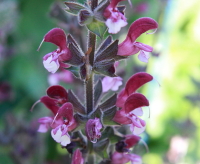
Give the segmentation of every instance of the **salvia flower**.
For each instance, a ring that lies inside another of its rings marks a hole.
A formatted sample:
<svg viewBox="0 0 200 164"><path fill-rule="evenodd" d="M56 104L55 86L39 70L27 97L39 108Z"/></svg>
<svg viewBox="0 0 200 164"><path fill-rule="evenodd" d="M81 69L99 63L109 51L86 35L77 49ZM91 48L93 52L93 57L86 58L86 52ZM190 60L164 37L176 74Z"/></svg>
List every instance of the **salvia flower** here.
<svg viewBox="0 0 200 164"><path fill-rule="evenodd" d="M138 135L142 133L145 129L146 125L145 121L138 117L143 115L142 109L141 107L145 106L149 106L149 103L145 96L139 93L134 93L128 97L124 104L123 108L116 112L115 117L114 115L113 121L114 121L121 124L126 125L130 125L130 129L134 135Z"/></svg>
<svg viewBox="0 0 200 164"><path fill-rule="evenodd" d="M137 89L138 89L143 85L152 80L153 80L153 77L149 74L144 72L140 72L138 73L137 73L130 77L125 86L125 87L118 95L116 103L116 106L121 107L123 107L124 103L130 94L135 93Z"/></svg>
<svg viewBox="0 0 200 164"><path fill-rule="evenodd" d="M133 22L130 27L126 38L118 47L118 55L123 56L128 56L133 55L139 52L140 52L138 56L139 60L143 62L148 62L148 57L149 59L148 52L153 52L153 48L151 46L138 42L136 42L136 39L142 34L148 31L149 30L156 29L158 28L158 24L157 23L154 19L146 17L142 18L140 18Z"/></svg>
<svg viewBox="0 0 200 164"><path fill-rule="evenodd" d="M123 13L118 10L117 5L120 1L124 1L122 0L111 0L110 4L109 5L105 10L104 13L104 17L106 18L106 22L105 23L108 28L108 32L114 34L118 33L122 27L126 26L128 24L126 18Z"/></svg>
<svg viewBox="0 0 200 164"><path fill-rule="evenodd" d="M77 123L74 118L73 115L73 108L72 104L68 102L68 100L67 91L62 87L58 85L54 85L56 86L52 86L47 89L47 96L43 96L40 100L47 108L51 110L54 115L54 118L48 117L44 117L39 119L38 121L40 124L38 131L43 133L47 131L50 125L52 128L51 135L54 140L59 143L63 146L65 146L71 142L70 139L68 132L76 128L77 127Z"/></svg>
<svg viewBox="0 0 200 164"><path fill-rule="evenodd" d="M79 149L76 149L76 150L73 154L72 160L71 164L83 164L84 163L84 159L83 159L81 151Z"/></svg>
<svg viewBox="0 0 200 164"><path fill-rule="evenodd" d="M77 123L74 118L73 115L73 107L71 103L66 103L60 107L58 111L58 112L54 118L54 119L51 126L53 127L52 131L51 132L52 137L55 141L59 143L63 146L65 146L70 143L71 143L70 137L68 133L68 131L70 131L76 128L77 127ZM58 125L59 120L61 123ZM54 123L55 120L55 125Z"/></svg>
<svg viewBox="0 0 200 164"><path fill-rule="evenodd" d="M101 137L101 133L100 131L102 127L102 125L99 118L94 118L96 119L89 119L86 124L86 129L85 127L86 134L88 138L91 142L96 143L99 138Z"/></svg>
<svg viewBox="0 0 200 164"><path fill-rule="evenodd" d="M131 162L131 164L142 164L142 160L141 157L135 154L131 154L123 153L115 152L112 154L111 161L112 159L112 164L126 164L127 162Z"/></svg>
<svg viewBox="0 0 200 164"><path fill-rule="evenodd" d="M70 60L72 56L71 57L71 53L67 46L66 35L64 31L62 29L58 28L55 28L51 30L44 36L44 38L42 42L49 42L54 44L58 46L58 48L54 51L47 54L43 57L43 64L44 66L49 72L54 73L58 70L61 65L61 67L65 67L69 66L62 62Z"/></svg>

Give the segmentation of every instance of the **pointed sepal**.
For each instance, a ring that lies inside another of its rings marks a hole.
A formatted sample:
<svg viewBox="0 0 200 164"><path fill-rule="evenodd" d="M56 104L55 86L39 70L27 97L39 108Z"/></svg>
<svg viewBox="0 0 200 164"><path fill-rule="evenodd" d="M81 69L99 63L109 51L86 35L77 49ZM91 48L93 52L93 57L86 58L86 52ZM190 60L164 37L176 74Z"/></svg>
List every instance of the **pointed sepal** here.
<svg viewBox="0 0 200 164"><path fill-rule="evenodd" d="M63 68L70 71L76 78L80 78L80 68L78 67L72 66L68 68Z"/></svg>
<svg viewBox="0 0 200 164"><path fill-rule="evenodd" d="M101 97L102 91L102 83L100 79L96 84L94 88L94 101L95 105L94 103L95 107L98 102L100 97Z"/></svg>
<svg viewBox="0 0 200 164"><path fill-rule="evenodd" d="M116 77L115 73L115 69L114 65L115 61L113 58L112 60L106 61L104 61L96 62L93 68L93 69L97 74L101 74L105 76Z"/></svg>
<svg viewBox="0 0 200 164"><path fill-rule="evenodd" d="M104 16L103 15L104 11L108 6L110 3L110 1L108 0L103 0L105 1L101 1L99 5L95 8L94 13L95 18L100 21L104 22L106 20Z"/></svg>
<svg viewBox="0 0 200 164"><path fill-rule="evenodd" d="M65 6L66 4L66 10L65 8L66 12L67 12L73 15L77 15L81 9L87 9L85 8L87 7L82 4L76 2L70 1L68 2L64 2Z"/></svg>
<svg viewBox="0 0 200 164"><path fill-rule="evenodd" d="M109 139L107 138L102 140L101 140L94 144L94 151L103 158L108 158L108 152L107 154L106 150L109 145Z"/></svg>
<svg viewBox="0 0 200 164"><path fill-rule="evenodd" d="M99 106L98 108L102 110L102 111L106 110L110 108L116 104L117 94L116 93L114 94L106 100L100 105Z"/></svg>
<svg viewBox="0 0 200 164"><path fill-rule="evenodd" d="M108 46L104 50L99 52L98 54L98 51L95 59L95 62L97 62L105 60L114 59L114 61L116 56L117 58L118 46L118 40L116 40Z"/></svg>
<svg viewBox="0 0 200 164"><path fill-rule="evenodd" d="M112 120L115 115L117 111L117 107L116 106L112 106L112 107L108 109L103 111L102 121L104 125L114 125L117 124L113 121Z"/></svg>
<svg viewBox="0 0 200 164"><path fill-rule="evenodd" d="M77 96L70 90L68 92L68 101L72 103L74 107L74 111L82 114L85 114L85 108L81 103Z"/></svg>
<svg viewBox="0 0 200 164"><path fill-rule="evenodd" d="M90 24L93 20L93 13L88 10L84 9L80 10L80 11L78 15L78 20L79 24L83 26L84 25Z"/></svg>
<svg viewBox="0 0 200 164"><path fill-rule="evenodd" d="M66 63L74 66L80 66L84 64L83 58L84 56L84 54L78 49L79 48L72 43L69 43L69 47L70 51L72 54L72 58L68 61L64 62Z"/></svg>

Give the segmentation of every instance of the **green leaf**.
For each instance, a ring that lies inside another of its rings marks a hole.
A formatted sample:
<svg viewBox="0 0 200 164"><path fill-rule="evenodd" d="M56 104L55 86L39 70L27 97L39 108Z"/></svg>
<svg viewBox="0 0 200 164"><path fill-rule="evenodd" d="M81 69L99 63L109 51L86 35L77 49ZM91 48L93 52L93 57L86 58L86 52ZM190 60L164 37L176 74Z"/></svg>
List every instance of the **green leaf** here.
<svg viewBox="0 0 200 164"><path fill-rule="evenodd" d="M105 24L105 23L97 21L98 20L93 20L93 22L85 26L89 29L87 30L89 30L100 37L101 38L102 38L104 34L107 29L106 25Z"/></svg>

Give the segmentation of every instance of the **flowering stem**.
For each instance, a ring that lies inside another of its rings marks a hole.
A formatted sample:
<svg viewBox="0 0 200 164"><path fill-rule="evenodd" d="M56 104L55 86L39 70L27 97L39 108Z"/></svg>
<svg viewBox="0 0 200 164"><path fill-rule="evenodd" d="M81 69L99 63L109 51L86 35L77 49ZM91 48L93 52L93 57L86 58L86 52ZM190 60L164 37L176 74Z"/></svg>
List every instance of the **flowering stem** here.
<svg viewBox="0 0 200 164"><path fill-rule="evenodd" d="M96 43L96 35L93 33L89 31L88 42L88 54L86 54L86 80L85 84L86 96L86 104L87 114L88 114L93 110L94 102L94 73L92 72L92 68L94 60L94 56Z"/></svg>

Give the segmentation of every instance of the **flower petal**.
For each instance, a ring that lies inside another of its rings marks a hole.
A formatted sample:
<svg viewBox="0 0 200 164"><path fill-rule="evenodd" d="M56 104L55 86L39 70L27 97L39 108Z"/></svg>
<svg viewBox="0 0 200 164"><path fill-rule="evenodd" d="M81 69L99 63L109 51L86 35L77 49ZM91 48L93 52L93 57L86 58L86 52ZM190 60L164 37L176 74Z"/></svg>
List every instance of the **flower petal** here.
<svg viewBox="0 0 200 164"><path fill-rule="evenodd" d="M124 105L125 112L128 113L137 108L145 106L149 106L149 103L145 96L139 93L134 93L128 97Z"/></svg>
<svg viewBox="0 0 200 164"><path fill-rule="evenodd" d="M133 93L139 88L143 85L152 80L154 78L149 74L144 72L141 72L137 73L130 77L126 84L125 89L126 94L129 95Z"/></svg>
<svg viewBox="0 0 200 164"><path fill-rule="evenodd" d="M60 49L64 49L66 46L66 35L64 31L65 30L63 30L59 28L54 28L48 32L44 37L44 42L50 42L60 47Z"/></svg>
<svg viewBox="0 0 200 164"><path fill-rule="evenodd" d="M66 146L71 143L71 141L69 135L65 134L66 135L61 136L60 143L62 146Z"/></svg>
<svg viewBox="0 0 200 164"><path fill-rule="evenodd" d="M50 56L45 60L43 60L43 64L44 66L49 72L54 73L59 69L60 65L58 61L59 60L51 60L53 59L52 55Z"/></svg>
<svg viewBox="0 0 200 164"><path fill-rule="evenodd" d="M140 35L149 30L156 29L158 28L158 24L154 19L147 17L142 17L144 18L140 18L133 22L130 27L128 32L127 37L128 38L133 42L135 42L135 41Z"/></svg>
<svg viewBox="0 0 200 164"><path fill-rule="evenodd" d="M149 56L149 52L143 51L141 50L138 56L138 59L143 62L148 63Z"/></svg>
<svg viewBox="0 0 200 164"><path fill-rule="evenodd" d="M141 138L142 137L136 136L138 135L134 135L130 134L132 135L126 135L125 138L125 143L127 144L126 148L130 148L137 144Z"/></svg>
<svg viewBox="0 0 200 164"><path fill-rule="evenodd" d="M153 51L153 48L150 46L143 43L137 42L135 42L134 45L139 48L139 49L144 51L151 52Z"/></svg>
<svg viewBox="0 0 200 164"><path fill-rule="evenodd" d="M57 100L49 97L48 96L44 96L40 98L40 100L46 107L52 111L54 115L56 115L59 108L57 105Z"/></svg>
<svg viewBox="0 0 200 164"><path fill-rule="evenodd" d="M64 99L66 102L67 100L68 95L67 92L64 87L63 87L59 85L55 85L50 87L49 87L46 92L47 92L47 95L52 98L59 99Z"/></svg>
<svg viewBox="0 0 200 164"><path fill-rule="evenodd" d="M108 28L108 32L112 34L115 34L119 32L121 28L126 26L128 24L127 21L120 18L117 18L119 19L115 21L114 22L112 18L108 18L105 23Z"/></svg>

